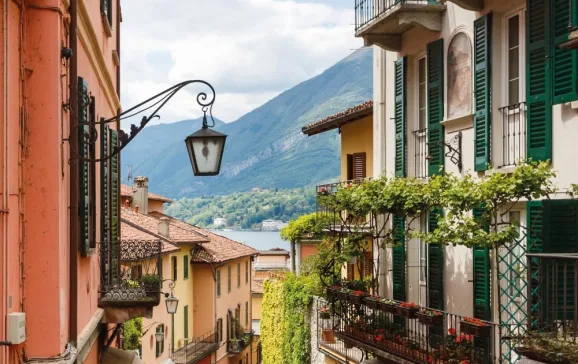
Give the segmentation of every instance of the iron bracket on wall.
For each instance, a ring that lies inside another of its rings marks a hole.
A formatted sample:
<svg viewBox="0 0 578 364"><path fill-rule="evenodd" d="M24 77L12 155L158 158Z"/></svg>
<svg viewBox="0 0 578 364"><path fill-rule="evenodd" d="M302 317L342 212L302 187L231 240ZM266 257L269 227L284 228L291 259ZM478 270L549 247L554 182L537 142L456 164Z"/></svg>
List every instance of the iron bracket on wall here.
<svg viewBox="0 0 578 364"><path fill-rule="evenodd" d="M462 133L460 130L450 141L446 142L444 140L434 143L427 143L430 148L434 148L442 146L444 147L444 156L449 158L452 163L457 166L460 173L462 172ZM425 157L428 161L432 159L431 154ZM447 153L445 150L446 146L448 149Z"/></svg>

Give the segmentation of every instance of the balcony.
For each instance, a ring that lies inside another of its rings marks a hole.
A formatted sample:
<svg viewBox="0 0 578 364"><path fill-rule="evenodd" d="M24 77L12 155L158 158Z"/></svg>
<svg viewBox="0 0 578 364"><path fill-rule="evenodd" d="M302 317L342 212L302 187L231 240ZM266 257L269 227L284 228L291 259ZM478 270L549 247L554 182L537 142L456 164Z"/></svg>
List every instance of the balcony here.
<svg viewBox="0 0 578 364"><path fill-rule="evenodd" d="M201 337L195 339L180 349L171 354L171 358L175 364L193 364L198 362L219 349L219 343L217 339L216 332L213 330Z"/></svg>
<svg viewBox="0 0 578 364"><path fill-rule="evenodd" d="M253 331L244 332L237 335L234 338L230 338L227 343L227 350L230 355L235 355L239 354L245 350L252 342L253 336Z"/></svg>
<svg viewBox="0 0 578 364"><path fill-rule="evenodd" d="M526 334L526 339L521 342L515 350L520 354L530 359L545 362L575 363L578 358L578 298L578 254L531 254L526 254L528 270L528 274L531 294L528 303L528 330ZM531 340L536 337L541 340Z"/></svg>
<svg viewBox="0 0 578 364"><path fill-rule="evenodd" d="M427 156L428 156L427 133L427 129L421 129L413 132L414 140L414 176L417 178L426 178L428 175L428 161Z"/></svg>
<svg viewBox="0 0 578 364"><path fill-rule="evenodd" d="M423 307L405 308L400 307L401 302L391 300L378 302L340 292L331 294L327 292L335 315L332 322L335 337L347 344L372 353L393 362L408 362L422 364L473 363L490 363L496 357L493 343L499 334L498 325L484 321L477 321L476 324L470 323L466 317L436 310L436 316L426 316L419 312L428 309Z"/></svg>
<svg viewBox="0 0 578 364"><path fill-rule="evenodd" d="M442 29L442 13L447 8L441 1L433 0L355 0L355 25L356 37L363 37L366 46L375 44L391 51L401 51L402 42L401 41L402 34L415 26L419 26L434 32L440 32Z"/></svg>
<svg viewBox="0 0 578 364"><path fill-rule="evenodd" d="M363 351L346 343L341 339L335 338L332 324L334 316L322 317L321 313L317 310L317 335L316 337L317 349L327 357L329 357L339 362L354 363L360 363L363 361L364 355ZM323 307L327 306L327 302L322 299L318 299L317 307Z"/></svg>
<svg viewBox="0 0 578 364"><path fill-rule="evenodd" d="M515 104L500 108L499 111L502 116L503 139L502 148L502 163L498 166L501 168L514 166L526 159L526 106L525 102Z"/></svg>
<svg viewBox="0 0 578 364"><path fill-rule="evenodd" d="M100 242L99 253L101 272L101 280L98 295L98 306L105 309L105 321L109 323L121 323L136 317L150 317L152 313L152 308L160 303L160 298L162 279L159 273L159 268L161 257L162 246L160 241L122 241L122 243L116 242Z"/></svg>

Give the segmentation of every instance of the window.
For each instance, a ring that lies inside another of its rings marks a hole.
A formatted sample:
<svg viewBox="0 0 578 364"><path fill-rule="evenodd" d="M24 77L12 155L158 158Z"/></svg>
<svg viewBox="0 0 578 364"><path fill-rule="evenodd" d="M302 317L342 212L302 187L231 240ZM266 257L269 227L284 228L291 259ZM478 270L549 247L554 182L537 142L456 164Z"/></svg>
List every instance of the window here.
<svg viewBox="0 0 578 364"><path fill-rule="evenodd" d="M171 258L172 266L172 280L175 281L177 280L177 257L173 257Z"/></svg>
<svg viewBox="0 0 578 364"><path fill-rule="evenodd" d="M507 20L507 45L508 49L507 56L507 76L508 84L507 89L508 101L508 105L514 105L521 101L520 98L520 54L521 56L520 47L520 15L516 14Z"/></svg>
<svg viewBox="0 0 578 364"><path fill-rule="evenodd" d="M471 114L472 92L472 48L470 38L462 32L455 35L451 41L448 50L447 60L448 74L447 105L448 109L446 118L451 119L466 115Z"/></svg>
<svg viewBox="0 0 578 364"><path fill-rule="evenodd" d="M232 268L229 264L228 269L228 293L230 293L232 289Z"/></svg>
<svg viewBox="0 0 578 364"><path fill-rule="evenodd" d="M427 90L426 67L426 59L427 58L423 57L418 60L418 106L419 110L418 119L418 130L426 129L427 125Z"/></svg>
<svg viewBox="0 0 578 364"><path fill-rule="evenodd" d="M221 274L220 269L217 269L216 274L216 281L217 288L216 286L217 293L217 297L220 297L221 293Z"/></svg>
<svg viewBox="0 0 578 364"><path fill-rule="evenodd" d="M248 316L249 318L249 312L248 301L246 301L245 306L245 327L248 327L248 323L249 321Z"/></svg>
<svg viewBox="0 0 578 364"><path fill-rule="evenodd" d="M100 0L101 2L101 14L103 18L103 21L105 21L108 23L109 27L112 27L113 19L112 17L113 13L113 0Z"/></svg>
<svg viewBox="0 0 578 364"><path fill-rule="evenodd" d="M184 338L187 339L189 338L189 334L188 330L189 326L188 313L188 305L186 306L184 306L184 322L183 320L184 328Z"/></svg>
<svg viewBox="0 0 578 364"><path fill-rule="evenodd" d="M185 280L189 278L189 262L188 255L185 255L183 258L183 265L184 263L183 270L183 277Z"/></svg>
<svg viewBox="0 0 578 364"><path fill-rule="evenodd" d="M222 318L219 318L217 321L217 340L218 342L222 342L223 340L223 322Z"/></svg>
<svg viewBox="0 0 578 364"><path fill-rule="evenodd" d="M156 341L156 339L155 337L156 347L156 357L157 357L161 356L164 352L164 334L165 330L164 329L164 325L159 325L158 327L157 325L156 332L159 333L159 332L163 333L163 340L160 342Z"/></svg>
<svg viewBox="0 0 578 364"><path fill-rule="evenodd" d="M249 260L245 261L245 279L247 285L249 281L249 261L247 261Z"/></svg>
<svg viewBox="0 0 578 364"><path fill-rule="evenodd" d="M347 180L351 180L364 179L366 176L366 153L356 153L347 155Z"/></svg>
<svg viewBox="0 0 578 364"><path fill-rule="evenodd" d="M237 285L239 289L241 286L241 264L239 263L237 263Z"/></svg>

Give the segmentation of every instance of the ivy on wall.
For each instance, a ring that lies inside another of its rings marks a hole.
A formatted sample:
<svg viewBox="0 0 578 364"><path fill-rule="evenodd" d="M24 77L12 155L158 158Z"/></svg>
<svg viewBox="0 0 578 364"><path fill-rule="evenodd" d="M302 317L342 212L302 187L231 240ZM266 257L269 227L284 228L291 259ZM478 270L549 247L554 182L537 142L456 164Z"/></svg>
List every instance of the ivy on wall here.
<svg viewBox="0 0 578 364"><path fill-rule="evenodd" d="M283 363L282 354L282 347L284 327L283 306L283 285L282 281L265 280L263 288L262 317L260 323L260 337L262 348L262 354L263 364L274 364Z"/></svg>
<svg viewBox="0 0 578 364"><path fill-rule="evenodd" d="M142 328L142 318L136 318L123 323L124 345L124 350L138 350L141 344Z"/></svg>

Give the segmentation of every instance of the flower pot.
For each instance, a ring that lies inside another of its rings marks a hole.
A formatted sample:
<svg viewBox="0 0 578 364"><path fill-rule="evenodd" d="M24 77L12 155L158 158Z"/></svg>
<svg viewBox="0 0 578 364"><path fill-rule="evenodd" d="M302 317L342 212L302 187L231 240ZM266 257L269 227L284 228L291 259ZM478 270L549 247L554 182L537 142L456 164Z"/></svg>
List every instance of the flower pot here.
<svg viewBox="0 0 578 364"><path fill-rule="evenodd" d="M364 296L352 294L348 294L348 301L353 304L358 305L359 305L362 303L363 297Z"/></svg>
<svg viewBox="0 0 578 364"><path fill-rule="evenodd" d="M328 301L337 300L339 299L341 295L341 291L338 289L328 287L326 290L326 294Z"/></svg>
<svg viewBox="0 0 578 364"><path fill-rule="evenodd" d="M480 338L488 338L490 335L490 326L488 325L481 326L475 325L472 324L461 320L460 325L460 330L461 332L466 334L473 335Z"/></svg>
<svg viewBox="0 0 578 364"><path fill-rule="evenodd" d="M319 315L320 319L326 320L330 319L330 313L328 312L320 312Z"/></svg>
<svg viewBox="0 0 578 364"><path fill-rule="evenodd" d="M364 302L367 307L373 309L377 309L379 304L379 302L373 299L365 298Z"/></svg>
<svg viewBox="0 0 578 364"><path fill-rule="evenodd" d="M397 314L397 307L398 306L389 304L381 303L381 307L383 311L394 314Z"/></svg>
<svg viewBox="0 0 578 364"><path fill-rule="evenodd" d="M428 326L439 326L443 324L443 315L439 315L433 316L420 313L417 313L418 319L421 324Z"/></svg>
<svg viewBox="0 0 578 364"><path fill-rule="evenodd" d="M397 315L410 319L414 319L417 318L417 314L418 310L417 308L407 308L398 306L397 309Z"/></svg>
<svg viewBox="0 0 578 364"><path fill-rule="evenodd" d="M322 332L322 341L325 343L335 343L335 339L334 332L332 329L323 329Z"/></svg>

